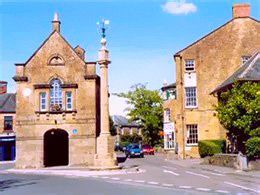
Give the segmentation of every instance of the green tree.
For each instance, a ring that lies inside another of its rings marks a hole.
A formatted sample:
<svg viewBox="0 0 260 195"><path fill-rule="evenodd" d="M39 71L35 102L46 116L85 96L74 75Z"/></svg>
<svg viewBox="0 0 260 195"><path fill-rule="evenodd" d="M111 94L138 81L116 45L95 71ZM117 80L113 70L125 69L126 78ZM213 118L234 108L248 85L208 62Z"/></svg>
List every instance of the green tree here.
<svg viewBox="0 0 260 195"><path fill-rule="evenodd" d="M109 116L109 122L110 130L110 134L113 136L117 135L116 128L114 125L114 123L111 116Z"/></svg>
<svg viewBox="0 0 260 195"><path fill-rule="evenodd" d="M127 99L127 103L129 106L127 110L131 121L135 121L142 126L142 131L143 141L152 145L153 146L160 142L159 132L163 127L163 109L162 104L163 102L158 90L148 90L145 85L141 84L137 84L132 86L130 90L126 93L121 93L117 95Z"/></svg>
<svg viewBox="0 0 260 195"><path fill-rule="evenodd" d="M222 93L219 99L219 103L217 107L218 116L221 123L228 131L228 135L231 139L235 145L236 151L240 151L244 153L246 152L245 144L248 139L252 137L260 137L260 83L244 82L246 83L236 83L232 89Z"/></svg>

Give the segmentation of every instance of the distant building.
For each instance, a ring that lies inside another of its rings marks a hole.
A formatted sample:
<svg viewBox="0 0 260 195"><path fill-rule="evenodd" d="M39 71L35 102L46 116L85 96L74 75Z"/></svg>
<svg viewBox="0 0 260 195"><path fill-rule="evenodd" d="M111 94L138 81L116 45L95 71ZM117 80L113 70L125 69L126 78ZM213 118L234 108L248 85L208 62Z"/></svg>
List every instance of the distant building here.
<svg viewBox="0 0 260 195"><path fill-rule="evenodd" d="M116 129L117 135L116 141L119 142L120 142L120 137L123 135L131 135L135 134L142 135L141 129L142 131L142 126L133 121L134 122L130 122L126 117L118 115L113 115L112 118L114 125Z"/></svg>
<svg viewBox="0 0 260 195"><path fill-rule="evenodd" d="M0 89L2 93L0 95L0 161L6 161L15 160L15 122L16 116L15 118L16 106L16 94L12 93L7 93L7 82L5 82L1 81L0 83L5 85L0 86L1 89Z"/></svg>
<svg viewBox="0 0 260 195"><path fill-rule="evenodd" d="M176 84L177 98L170 103L171 110L170 112L175 124L175 139L178 146L178 154L181 158L192 157L199 157L198 144L198 140L221 139L226 139L226 131L220 123L217 116L214 106L218 104L218 97L211 95L214 90L217 92L216 88L228 78L246 62L260 47L260 24L258 20L250 17L250 4L235 4L233 7L233 18L226 23L175 54L174 58L176 65Z"/></svg>
<svg viewBox="0 0 260 195"><path fill-rule="evenodd" d="M164 100L163 106L164 110L164 124L163 128L164 142L164 149L167 150L172 150L176 149L176 142L175 127L174 120L172 112L173 106L172 104L175 99L176 101L176 84L174 83L168 85L167 83L164 83L164 86L161 88L163 100Z"/></svg>

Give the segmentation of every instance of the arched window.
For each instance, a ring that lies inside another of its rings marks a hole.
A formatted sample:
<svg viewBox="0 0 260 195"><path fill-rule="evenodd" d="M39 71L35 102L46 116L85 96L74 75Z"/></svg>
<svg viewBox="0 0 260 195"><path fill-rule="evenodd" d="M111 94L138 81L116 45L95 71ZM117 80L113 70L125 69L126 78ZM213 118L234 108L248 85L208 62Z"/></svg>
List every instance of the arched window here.
<svg viewBox="0 0 260 195"><path fill-rule="evenodd" d="M65 63L63 58L58 54L53 54L55 55L52 55L48 61L48 65L55 65L53 66L60 65L64 65Z"/></svg>
<svg viewBox="0 0 260 195"><path fill-rule="evenodd" d="M62 94L61 81L58 79L54 79L49 83L51 84L50 95L50 107L52 111L58 111L62 109Z"/></svg>

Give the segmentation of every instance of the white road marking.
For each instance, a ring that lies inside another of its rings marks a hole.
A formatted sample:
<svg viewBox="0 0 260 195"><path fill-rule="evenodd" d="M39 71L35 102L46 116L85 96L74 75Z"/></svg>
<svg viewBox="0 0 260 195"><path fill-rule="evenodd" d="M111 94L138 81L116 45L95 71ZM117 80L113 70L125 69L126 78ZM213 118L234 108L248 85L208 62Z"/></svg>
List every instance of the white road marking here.
<svg viewBox="0 0 260 195"><path fill-rule="evenodd" d="M260 193L260 192L254 189L253 189L243 186L229 182L224 181L226 182L223 183L230 185L240 188L245 190L252 191L258 193Z"/></svg>
<svg viewBox="0 0 260 195"><path fill-rule="evenodd" d="M214 170L214 171L220 173L225 174L225 172L215 169Z"/></svg>
<svg viewBox="0 0 260 195"><path fill-rule="evenodd" d="M146 181L142 180L133 180L136 182L140 183L144 183Z"/></svg>
<svg viewBox="0 0 260 195"><path fill-rule="evenodd" d="M164 168L169 169L176 170L177 168L166 166L161 166Z"/></svg>
<svg viewBox="0 0 260 195"><path fill-rule="evenodd" d="M171 187L174 185L172 184L163 183L162 185L164 186Z"/></svg>
<svg viewBox="0 0 260 195"><path fill-rule="evenodd" d="M188 171L186 171L186 173L194 175L203 177L209 179L210 177L205 175L192 172Z"/></svg>
<svg viewBox="0 0 260 195"><path fill-rule="evenodd" d="M218 173L209 172L210 174L220 176L225 176L225 175Z"/></svg>
<svg viewBox="0 0 260 195"><path fill-rule="evenodd" d="M210 191L212 189L204 188L196 188L197 190L202 191Z"/></svg>
<svg viewBox="0 0 260 195"><path fill-rule="evenodd" d="M149 184L156 185L160 183L156 182L150 181L152 182L146 182Z"/></svg>
<svg viewBox="0 0 260 195"><path fill-rule="evenodd" d="M179 176L179 174L172 171L167 170L163 170L163 172L172 174L176 176Z"/></svg>
<svg viewBox="0 0 260 195"><path fill-rule="evenodd" d="M110 179L114 180L120 180L120 178L114 178L116 177Z"/></svg>
<svg viewBox="0 0 260 195"><path fill-rule="evenodd" d="M179 188L188 189L193 188L190 186L179 186Z"/></svg>
<svg viewBox="0 0 260 195"><path fill-rule="evenodd" d="M219 176L226 176L220 173L216 173L208 171L201 171L201 172L214 175Z"/></svg>
<svg viewBox="0 0 260 195"><path fill-rule="evenodd" d="M230 192L223 190L217 190L214 192L227 194Z"/></svg>
<svg viewBox="0 0 260 195"><path fill-rule="evenodd" d="M130 179L125 179L124 181L125 181L129 182L134 180Z"/></svg>
<svg viewBox="0 0 260 195"><path fill-rule="evenodd" d="M99 176L94 175L90 177L96 178L99 178Z"/></svg>
<svg viewBox="0 0 260 195"><path fill-rule="evenodd" d="M104 176L100 178L104 179L108 179L110 177Z"/></svg>

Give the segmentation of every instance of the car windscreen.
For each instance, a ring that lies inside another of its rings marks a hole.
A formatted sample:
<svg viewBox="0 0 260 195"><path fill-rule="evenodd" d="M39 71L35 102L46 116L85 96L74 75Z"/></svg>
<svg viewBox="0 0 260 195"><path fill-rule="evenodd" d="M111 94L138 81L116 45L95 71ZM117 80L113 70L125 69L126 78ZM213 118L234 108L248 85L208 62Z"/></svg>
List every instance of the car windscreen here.
<svg viewBox="0 0 260 195"><path fill-rule="evenodd" d="M139 146L138 145L134 145L133 147L132 145L132 149L139 149Z"/></svg>

